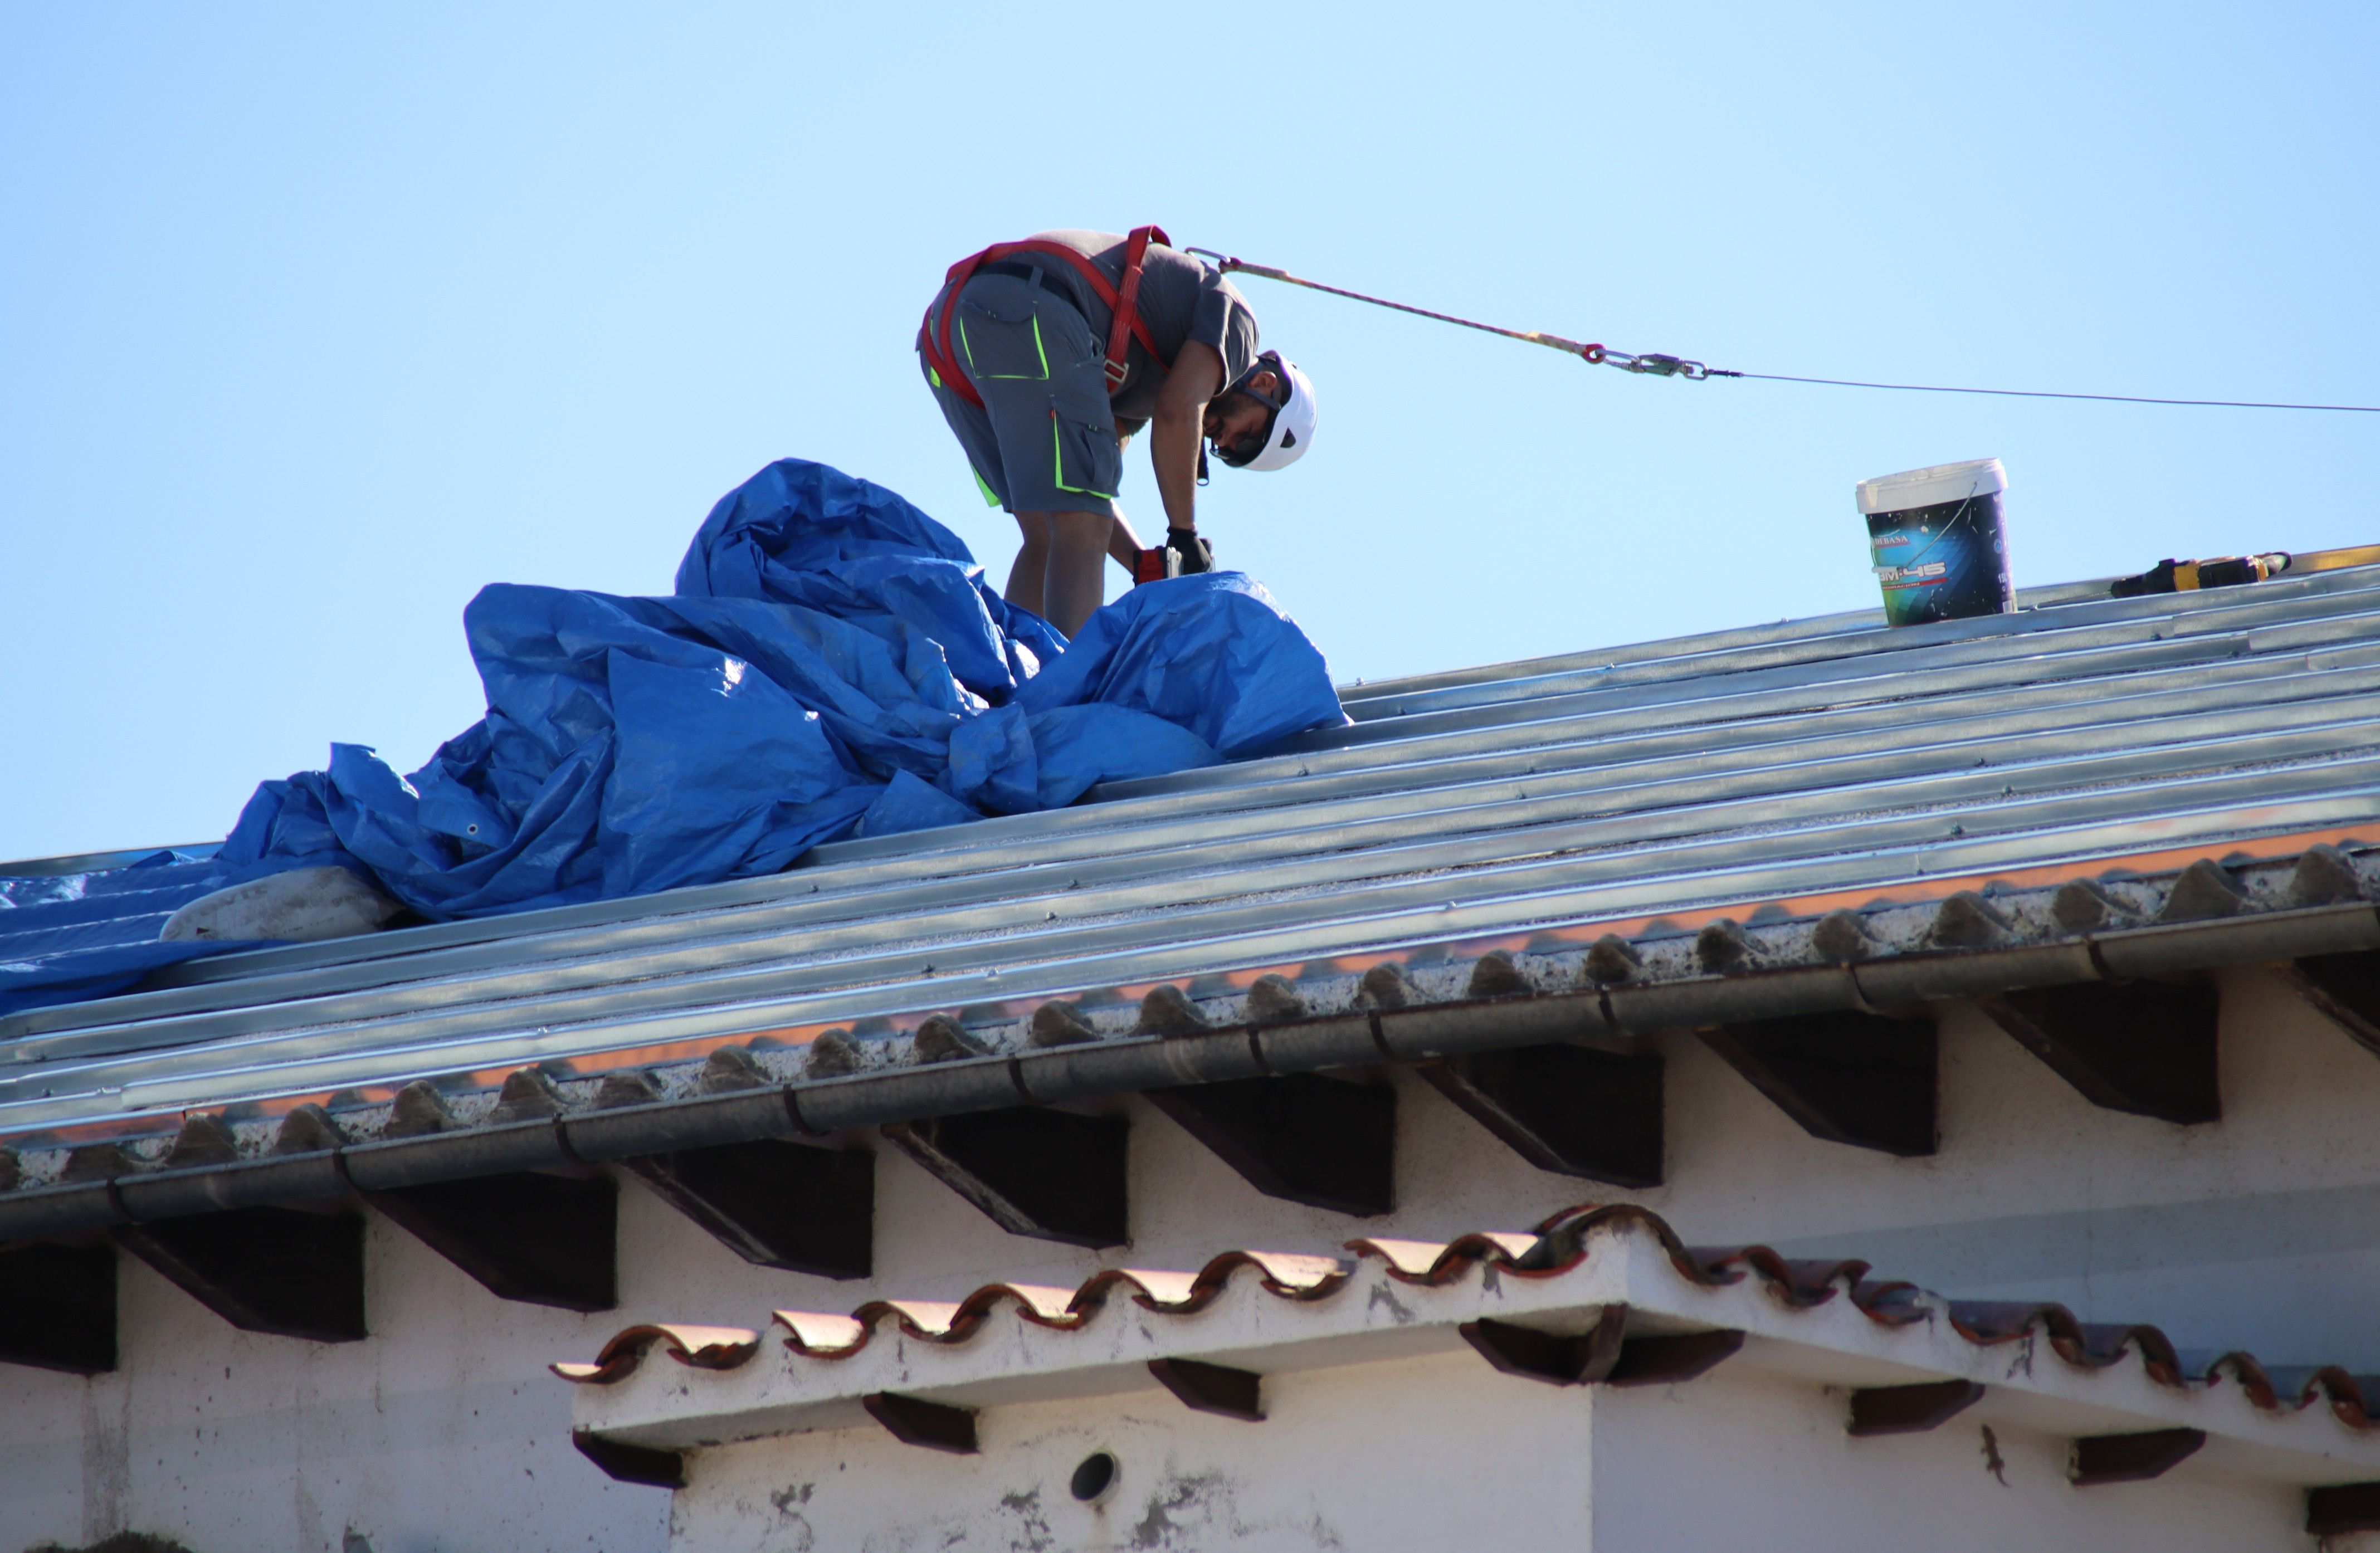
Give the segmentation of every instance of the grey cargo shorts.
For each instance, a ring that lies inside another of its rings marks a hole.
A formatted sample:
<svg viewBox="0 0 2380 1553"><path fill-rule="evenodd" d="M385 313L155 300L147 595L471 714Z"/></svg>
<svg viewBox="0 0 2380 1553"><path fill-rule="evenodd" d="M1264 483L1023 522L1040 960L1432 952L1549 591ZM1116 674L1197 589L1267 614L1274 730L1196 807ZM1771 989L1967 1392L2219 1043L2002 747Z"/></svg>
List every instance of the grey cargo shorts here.
<svg viewBox="0 0 2380 1553"><path fill-rule="evenodd" d="M1115 516L1123 466L1104 373L1104 350L1083 315L1068 299L1019 275L978 274L958 293L950 337L951 354L967 374L984 405L970 404L941 380L920 355L920 368L990 502L1010 512L1081 511ZM939 307L929 317L929 327L939 330Z"/></svg>

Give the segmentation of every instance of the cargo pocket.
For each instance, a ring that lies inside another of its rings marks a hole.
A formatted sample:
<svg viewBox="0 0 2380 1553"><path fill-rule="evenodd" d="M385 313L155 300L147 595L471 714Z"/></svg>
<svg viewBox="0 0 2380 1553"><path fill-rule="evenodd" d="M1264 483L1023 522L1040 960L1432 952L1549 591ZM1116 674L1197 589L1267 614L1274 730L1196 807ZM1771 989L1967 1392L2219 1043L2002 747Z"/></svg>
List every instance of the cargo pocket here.
<svg viewBox="0 0 2380 1553"><path fill-rule="evenodd" d="M955 321L961 357L971 380L1042 380L1050 378L1049 354L1043 343L1040 321L1028 291L1019 284L1018 290L1026 295L1014 303L1003 301L989 306L970 296L958 300Z"/></svg>
<svg viewBox="0 0 2380 1553"><path fill-rule="evenodd" d="M1096 423L1055 403L1050 411L1052 442L1053 482L1060 491L1113 500L1121 485L1122 455L1111 425Z"/></svg>

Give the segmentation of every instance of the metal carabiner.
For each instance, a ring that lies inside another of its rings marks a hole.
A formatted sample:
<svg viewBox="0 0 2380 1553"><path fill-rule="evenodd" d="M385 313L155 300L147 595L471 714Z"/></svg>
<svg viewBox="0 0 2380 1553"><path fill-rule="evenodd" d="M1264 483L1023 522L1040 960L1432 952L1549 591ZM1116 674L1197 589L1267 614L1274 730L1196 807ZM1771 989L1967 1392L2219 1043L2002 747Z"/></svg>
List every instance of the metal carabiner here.
<svg viewBox="0 0 2380 1553"><path fill-rule="evenodd" d="M1691 381L1698 381L1708 376L1708 370L1702 362L1658 353L1645 353L1611 362L1631 371L1642 374L1682 377Z"/></svg>

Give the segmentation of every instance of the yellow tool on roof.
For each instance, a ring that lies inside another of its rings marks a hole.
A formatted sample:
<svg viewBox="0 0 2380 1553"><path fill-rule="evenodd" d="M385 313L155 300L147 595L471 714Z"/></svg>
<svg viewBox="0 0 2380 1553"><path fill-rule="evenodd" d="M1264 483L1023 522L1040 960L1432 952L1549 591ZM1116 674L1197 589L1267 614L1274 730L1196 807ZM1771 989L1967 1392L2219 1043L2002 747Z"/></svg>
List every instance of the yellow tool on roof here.
<svg viewBox="0 0 2380 1553"><path fill-rule="evenodd" d="M2380 564L2380 545L2365 545L2297 553L2289 557L2289 570L2319 572L2367 564Z"/></svg>
<svg viewBox="0 0 2380 1553"><path fill-rule="evenodd" d="M2275 552L2191 561L2167 559L2143 574L2117 579L2108 588L2111 596L2125 597L2234 586L2261 581L2287 573L2320 572L2380 563L2380 544L2301 552Z"/></svg>

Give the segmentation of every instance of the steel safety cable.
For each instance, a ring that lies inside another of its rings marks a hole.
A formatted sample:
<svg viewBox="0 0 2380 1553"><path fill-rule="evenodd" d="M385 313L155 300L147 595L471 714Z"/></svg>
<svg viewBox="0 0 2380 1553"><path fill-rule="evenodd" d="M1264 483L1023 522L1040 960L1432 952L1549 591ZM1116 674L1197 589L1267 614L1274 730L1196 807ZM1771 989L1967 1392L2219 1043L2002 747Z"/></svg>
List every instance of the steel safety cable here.
<svg viewBox="0 0 2380 1553"><path fill-rule="evenodd" d="M2380 414L2380 406L2367 406L2187 398L1916 384L1820 378L1711 368L1699 361L1664 354L1622 352L1597 343L1582 343L1545 332L1514 330L1321 283L1199 247L1184 250L1214 260L1224 273L1244 273L1422 317L1562 351L1592 364L1607 365L1642 375L1671 376L1692 381L1723 378L1882 390L2204 407L2233 407L2299 411Z"/></svg>

